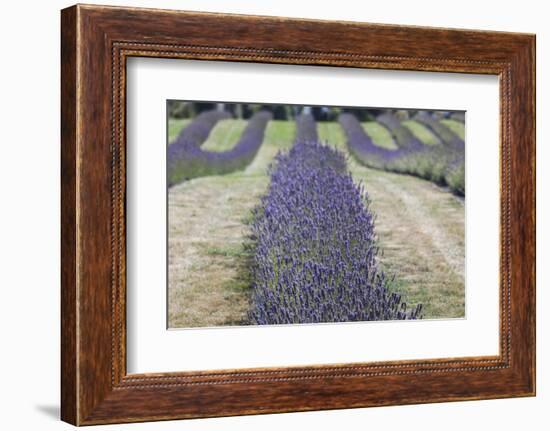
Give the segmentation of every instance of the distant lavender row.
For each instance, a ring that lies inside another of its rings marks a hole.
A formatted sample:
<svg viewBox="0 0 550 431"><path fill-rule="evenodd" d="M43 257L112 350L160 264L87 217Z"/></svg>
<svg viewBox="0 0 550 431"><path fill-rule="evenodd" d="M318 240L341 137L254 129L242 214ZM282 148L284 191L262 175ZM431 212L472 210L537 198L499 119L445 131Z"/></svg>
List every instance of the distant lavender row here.
<svg viewBox="0 0 550 431"><path fill-rule="evenodd" d="M296 119L296 133L295 142L319 142L318 136L316 122L313 115L306 113L301 113Z"/></svg>
<svg viewBox="0 0 550 431"><path fill-rule="evenodd" d="M396 124L392 124L390 129L396 140L403 139L400 146L397 150L389 150L376 146L353 114L345 113L340 115L339 121L346 135L349 151L359 162L367 166L402 173L413 175L429 180L441 185L447 185L457 194L464 195L465 191L464 174L464 149L445 145L431 145L417 144L412 139L404 140L406 134L401 130L406 128Z"/></svg>
<svg viewBox="0 0 550 431"><path fill-rule="evenodd" d="M182 130L176 139L170 146L171 148L176 149L182 147L200 147L205 142L216 123L221 120L231 118L231 114L224 111L212 110L203 112L196 116L190 124Z"/></svg>
<svg viewBox="0 0 550 431"><path fill-rule="evenodd" d="M465 113L463 112L455 112L450 115L450 119L464 123L465 123Z"/></svg>
<svg viewBox="0 0 550 431"><path fill-rule="evenodd" d="M204 151L199 145L194 145L190 142L181 141L181 145L177 145L180 139L168 147L168 168L169 184L173 185L187 179L210 175L223 175L244 168L252 161L261 145L263 140L266 126L273 115L268 112L262 111L257 113L250 119L237 144L230 150L223 152ZM198 119L187 127L184 131L195 124Z"/></svg>
<svg viewBox="0 0 550 431"><path fill-rule="evenodd" d="M392 134L399 148L411 150L419 150L423 148L424 144L414 136L412 132L406 127L402 125L400 120L394 116L391 112L385 112L377 117L377 121L386 127Z"/></svg>
<svg viewBox="0 0 550 431"><path fill-rule="evenodd" d="M449 128L437 119L433 118L429 113L425 112L419 112L414 118L414 120L428 127L436 136L440 138L443 144L448 146L453 150L460 151L464 152L464 141L458 136Z"/></svg>
<svg viewBox="0 0 550 431"><path fill-rule="evenodd" d="M420 318L421 305L409 310L399 294L388 289L389 282L383 271L379 268L373 215L369 208L368 197L362 185L355 184L346 169L346 160L342 153L315 142L305 141L296 143L288 153L279 153L270 171L271 181L268 191L255 211L252 229L255 245L253 272L253 288L249 317L253 324L278 324L413 319Z"/></svg>

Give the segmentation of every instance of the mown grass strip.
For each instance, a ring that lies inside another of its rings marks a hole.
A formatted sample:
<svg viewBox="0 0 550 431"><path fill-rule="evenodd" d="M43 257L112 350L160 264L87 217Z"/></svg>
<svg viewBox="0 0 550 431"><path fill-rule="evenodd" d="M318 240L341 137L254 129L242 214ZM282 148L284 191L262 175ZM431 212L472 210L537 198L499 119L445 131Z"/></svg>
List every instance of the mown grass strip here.
<svg viewBox="0 0 550 431"><path fill-rule="evenodd" d="M408 128L413 134L416 138L420 140L423 144L428 145L435 145L440 144L440 141L434 133L430 131L427 127L413 120L407 120L402 122L402 125Z"/></svg>
<svg viewBox="0 0 550 431"><path fill-rule="evenodd" d="M395 142L389 130L378 122L373 121L367 122L360 123L373 142L373 144L382 148L390 150L395 150L399 148Z"/></svg>
<svg viewBox="0 0 550 431"><path fill-rule="evenodd" d="M232 149L238 141L244 130L247 124L247 120L237 119L226 119L218 122L211 131L207 139L201 147L204 151L223 152Z"/></svg>
<svg viewBox="0 0 550 431"><path fill-rule="evenodd" d="M265 131L264 140L256 156L250 165L246 168L245 173L250 176L258 176L265 177L269 166L278 152L290 148L294 139L296 132L296 123L293 121L277 120L271 120L268 124ZM240 175L239 172L233 175Z"/></svg>
<svg viewBox="0 0 550 431"><path fill-rule="evenodd" d="M192 121L189 119L168 118L168 142L169 144L173 143L182 130Z"/></svg>
<svg viewBox="0 0 550 431"><path fill-rule="evenodd" d="M464 140L465 138L465 124L461 122L451 119L443 119L439 122L445 125L454 133L461 139Z"/></svg>

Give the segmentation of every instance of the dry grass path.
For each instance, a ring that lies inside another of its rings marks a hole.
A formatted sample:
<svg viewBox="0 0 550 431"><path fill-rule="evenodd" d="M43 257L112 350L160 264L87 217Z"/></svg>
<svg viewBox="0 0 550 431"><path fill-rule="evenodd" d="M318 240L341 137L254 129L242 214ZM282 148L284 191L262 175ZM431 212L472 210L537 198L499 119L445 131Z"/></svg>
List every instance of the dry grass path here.
<svg viewBox="0 0 550 431"><path fill-rule="evenodd" d="M244 248L248 234L247 221L253 208L258 204L260 196L265 192L268 184L267 167L280 149L288 148L294 137L294 123L271 121L268 126L263 144L254 160L245 170L227 175L196 178L169 189L169 327L217 326L243 323L248 309L248 294L250 283L247 270L248 254ZM221 141L221 145L228 146L227 142Z"/></svg>
<svg viewBox="0 0 550 431"><path fill-rule="evenodd" d="M402 291L410 304L421 302L425 305L425 318L464 317L465 231L464 204L462 200L430 182L410 176L391 173L364 167L349 156L349 168L355 180L363 182L372 202L371 207L376 215L376 229L383 254L380 260L388 272L395 275L396 287ZM345 137L340 127L336 123L319 125L319 136L346 152Z"/></svg>

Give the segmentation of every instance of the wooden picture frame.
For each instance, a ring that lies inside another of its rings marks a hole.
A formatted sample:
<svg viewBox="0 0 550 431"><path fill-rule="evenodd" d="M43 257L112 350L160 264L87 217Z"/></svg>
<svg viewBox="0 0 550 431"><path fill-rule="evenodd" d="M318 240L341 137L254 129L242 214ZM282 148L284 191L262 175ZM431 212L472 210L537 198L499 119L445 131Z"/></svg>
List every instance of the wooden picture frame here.
<svg viewBox="0 0 550 431"><path fill-rule="evenodd" d="M341 22L79 5L62 10L61 41L62 176L61 183L62 233L61 420L80 425L360 407L528 396L535 395L535 35ZM499 75L500 79L501 212L500 229L500 355L492 357L472 357L276 368L128 375L126 371L125 272L125 172L126 140L125 135L126 59L132 56L330 66L400 70L453 72Z"/></svg>

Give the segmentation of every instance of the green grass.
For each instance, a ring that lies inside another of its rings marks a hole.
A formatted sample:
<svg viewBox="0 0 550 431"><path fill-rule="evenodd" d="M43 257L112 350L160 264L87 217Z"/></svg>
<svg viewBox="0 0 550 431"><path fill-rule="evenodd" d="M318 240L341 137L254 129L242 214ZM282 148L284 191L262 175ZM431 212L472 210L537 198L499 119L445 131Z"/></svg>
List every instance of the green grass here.
<svg viewBox="0 0 550 431"><path fill-rule="evenodd" d="M234 147L246 126L247 122L246 120L232 119L226 119L218 122L211 131L207 139L203 144L201 148L207 151L218 152L222 152L227 151Z"/></svg>
<svg viewBox="0 0 550 431"><path fill-rule="evenodd" d="M419 140L426 145L435 145L440 143L439 139L425 126L413 120L407 120L402 122L402 125L408 128L413 134Z"/></svg>
<svg viewBox="0 0 550 431"><path fill-rule="evenodd" d="M265 133L263 142L255 158L249 166L245 169L244 174L248 176L258 176L267 178L267 170L273 159L279 151L289 149L293 143L296 131L296 127L293 121L272 120L268 124ZM237 173L232 175L238 175L243 173Z"/></svg>
<svg viewBox="0 0 550 431"><path fill-rule="evenodd" d="M465 124L455 120L449 119L443 119L439 122L447 126L449 129L463 140L465 139Z"/></svg>
<svg viewBox="0 0 550 431"><path fill-rule="evenodd" d="M341 143L345 144L345 136L343 131L341 127L337 123L333 122L318 122L317 125L318 136L320 141L326 143L333 146L337 146ZM336 124L338 127L334 127Z"/></svg>
<svg viewBox="0 0 550 431"><path fill-rule="evenodd" d="M268 124L265 134L263 145L274 147L278 149L290 149L294 141L296 130L296 125L294 121L272 120Z"/></svg>
<svg viewBox="0 0 550 431"><path fill-rule="evenodd" d="M183 119L169 118L168 123L168 144L173 143L181 131L190 123L191 119Z"/></svg>
<svg viewBox="0 0 550 431"><path fill-rule="evenodd" d="M394 150L399 148L393 139L391 133L388 129L378 122L373 121L371 122L366 122L362 123L363 128L367 134L372 140L373 144L385 149Z"/></svg>

